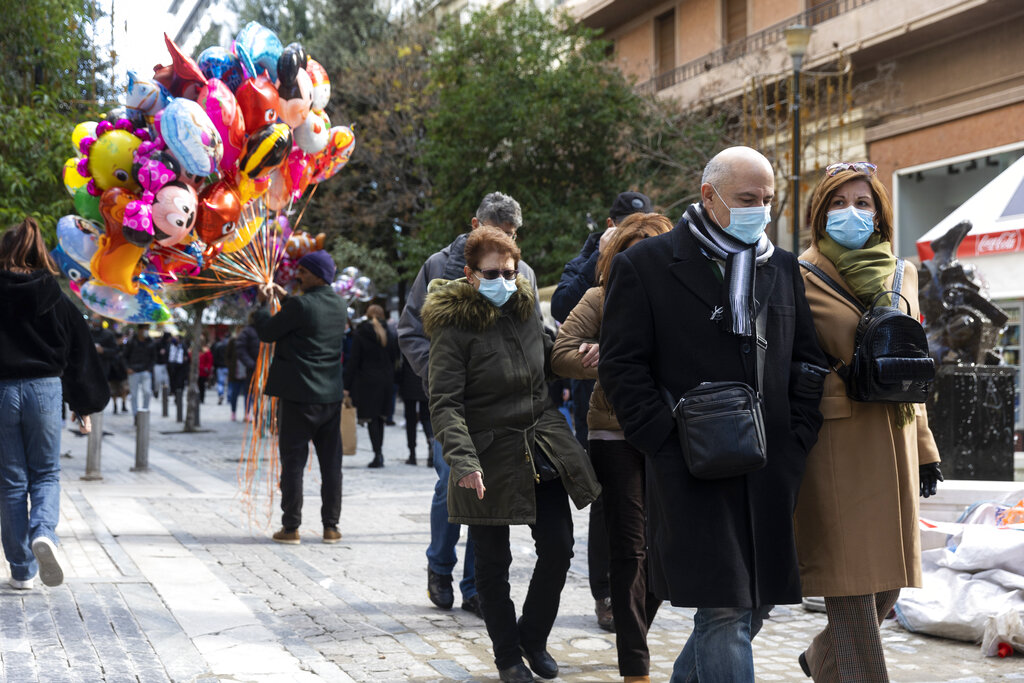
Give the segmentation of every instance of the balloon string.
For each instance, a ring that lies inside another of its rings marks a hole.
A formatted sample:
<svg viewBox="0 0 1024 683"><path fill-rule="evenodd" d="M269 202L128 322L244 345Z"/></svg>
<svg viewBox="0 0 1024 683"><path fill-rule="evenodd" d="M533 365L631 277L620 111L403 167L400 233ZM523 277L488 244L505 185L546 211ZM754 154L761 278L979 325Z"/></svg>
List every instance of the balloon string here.
<svg viewBox="0 0 1024 683"><path fill-rule="evenodd" d="M292 228L293 234L298 232L301 222L305 212L309 205L319 186L319 182L313 186L308 197L304 206L297 219L295 224Z"/></svg>

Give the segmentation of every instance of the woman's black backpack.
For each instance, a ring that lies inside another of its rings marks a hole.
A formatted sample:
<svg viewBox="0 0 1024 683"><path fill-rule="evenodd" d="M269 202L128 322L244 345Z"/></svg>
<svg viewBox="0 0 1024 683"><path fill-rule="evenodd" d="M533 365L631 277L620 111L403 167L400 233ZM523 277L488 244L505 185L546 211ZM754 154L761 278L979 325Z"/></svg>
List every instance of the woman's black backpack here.
<svg viewBox="0 0 1024 683"><path fill-rule="evenodd" d="M848 367L839 359L829 358L837 374L846 382L848 398L864 402L901 403L924 403L928 397L935 374L935 364L928 351L927 337L921 324L910 315L910 303L900 294L905 263L903 258L897 260L893 289L879 294L867 309L853 296L815 265L803 260L799 263L857 308L862 314L856 330L852 364ZM878 302L886 294L892 294L892 306L879 306ZM899 307L900 300L906 303L908 312L904 313Z"/></svg>

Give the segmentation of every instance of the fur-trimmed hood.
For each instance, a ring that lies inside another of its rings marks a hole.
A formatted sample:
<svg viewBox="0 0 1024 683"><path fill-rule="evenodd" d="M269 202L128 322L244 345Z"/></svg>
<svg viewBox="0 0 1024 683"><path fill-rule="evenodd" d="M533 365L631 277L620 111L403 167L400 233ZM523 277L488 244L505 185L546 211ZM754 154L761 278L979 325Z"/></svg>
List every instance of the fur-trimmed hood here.
<svg viewBox="0 0 1024 683"><path fill-rule="evenodd" d="M482 332L494 326L504 311L524 321L534 314L535 308L533 289L528 280L521 275L516 280L517 292L500 308L491 303L464 278L455 280L435 279L429 283L427 297L422 310L422 319L425 333L430 337L436 329L452 326L476 332Z"/></svg>

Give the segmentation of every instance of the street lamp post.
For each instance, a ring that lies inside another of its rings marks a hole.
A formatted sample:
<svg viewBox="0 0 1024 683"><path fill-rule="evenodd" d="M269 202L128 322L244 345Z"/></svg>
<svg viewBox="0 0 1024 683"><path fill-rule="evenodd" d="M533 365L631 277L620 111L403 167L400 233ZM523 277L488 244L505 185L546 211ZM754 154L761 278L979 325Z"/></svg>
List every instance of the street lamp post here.
<svg viewBox="0 0 1024 683"><path fill-rule="evenodd" d="M791 95L791 102L793 126L792 133L792 195L793 217L792 223L793 231L793 254L799 254L800 212L799 186L800 182L800 72L811 34L814 29L803 25L793 25L784 30L786 40L787 50L792 59L793 71L793 91Z"/></svg>

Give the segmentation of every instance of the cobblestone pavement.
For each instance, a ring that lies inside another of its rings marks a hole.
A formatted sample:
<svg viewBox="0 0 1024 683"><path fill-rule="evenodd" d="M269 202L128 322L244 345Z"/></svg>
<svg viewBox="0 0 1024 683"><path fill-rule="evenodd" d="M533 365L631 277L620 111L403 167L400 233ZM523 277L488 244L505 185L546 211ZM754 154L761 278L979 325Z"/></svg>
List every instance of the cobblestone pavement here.
<svg viewBox="0 0 1024 683"><path fill-rule="evenodd" d="M65 432L60 527L67 579L62 586L24 592L9 589L4 575L0 588L0 676L7 682L98 681L484 681L497 679L483 622L464 610L438 610L427 601L424 552L429 538L428 510L435 476L421 458L419 467L406 466L405 429L390 426L385 437L386 468L371 471L366 431L360 429L358 455L345 458L341 543L329 546L320 542L316 467L306 477L306 524L300 546L279 546L268 539L279 518L265 499L256 503L254 524L239 493L237 470L244 428L208 395L202 433L186 434L154 404L149 472L133 473L135 439L130 415L105 413L101 481L83 481L86 439ZM586 552L587 513L576 511L576 553L548 648L561 666L560 682L618 681L613 636L597 628L587 581ZM893 682L947 681L968 682L1024 680L1024 658L985 659L977 646L915 635L887 621L883 637ZM793 606L778 607L754 643L758 681L803 681L795 658L824 623L824 617ZM651 631L652 681L667 681L675 658L692 627L692 609L662 608ZM521 604L534 555L527 527L513 527L512 596Z"/></svg>

